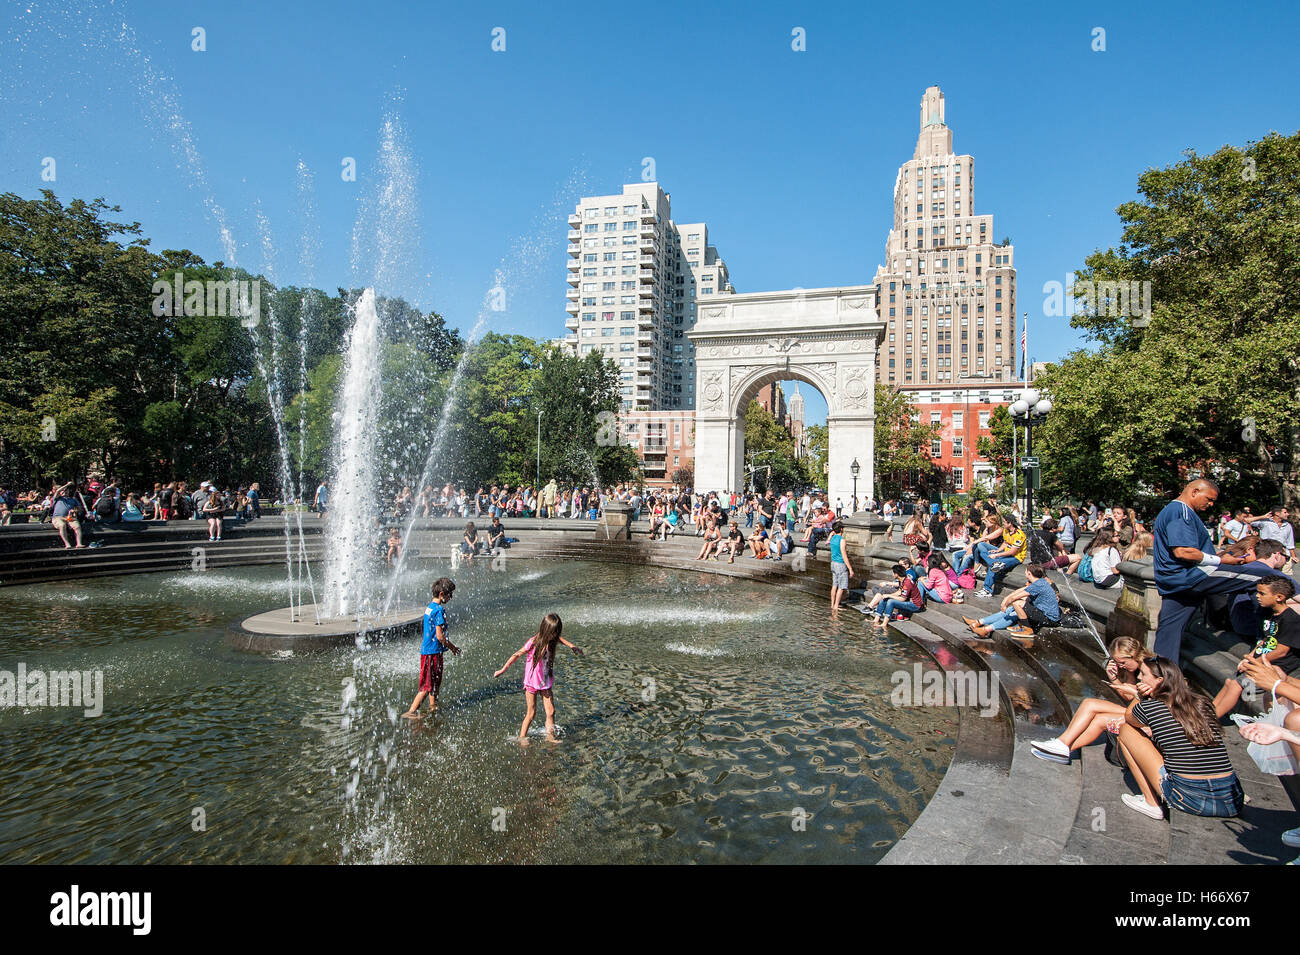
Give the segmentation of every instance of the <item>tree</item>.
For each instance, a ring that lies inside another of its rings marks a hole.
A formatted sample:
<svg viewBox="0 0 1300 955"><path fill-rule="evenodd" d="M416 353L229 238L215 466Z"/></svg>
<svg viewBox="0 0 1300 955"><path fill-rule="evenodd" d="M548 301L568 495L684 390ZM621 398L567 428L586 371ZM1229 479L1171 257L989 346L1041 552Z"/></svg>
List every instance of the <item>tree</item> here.
<svg viewBox="0 0 1300 955"><path fill-rule="evenodd" d="M1093 253L1076 275L1080 310L1071 320L1098 347L1070 355L1035 383L1052 396L1056 408L1036 436L1045 461L1044 487L1065 495L1123 500L1170 497L1194 472L1218 477L1224 488L1222 503L1261 503L1279 492L1289 504L1300 503L1300 420L1294 413L1300 402L1300 197L1293 185L1300 177L1300 135L1270 135L1241 149L1225 147L1205 157L1188 150L1183 161L1167 168L1148 170L1138 178L1139 199L1118 207L1123 228L1119 247Z"/></svg>
<svg viewBox="0 0 1300 955"><path fill-rule="evenodd" d="M827 472L829 440L829 433L827 425L811 425L805 429L805 445L807 452L801 462L807 482L824 490L827 490Z"/></svg>
<svg viewBox="0 0 1300 955"><path fill-rule="evenodd" d="M753 477L755 486L764 491L770 488L775 491L792 489L804 481L807 474L794 455L794 440L787 430L766 410L756 401L751 400L746 409L744 425L746 468L753 466L755 470ZM771 452L755 458L750 456L762 451Z"/></svg>
<svg viewBox="0 0 1300 955"><path fill-rule="evenodd" d="M938 471L929 454L931 442L939 433L939 426L920 423L919 414L903 392L878 382L875 387L875 410L876 414L874 464L876 479L883 497L897 496L909 483L909 475L916 472L920 489L928 490L933 486L937 490Z"/></svg>
<svg viewBox="0 0 1300 955"><path fill-rule="evenodd" d="M154 261L137 223L122 223L107 217L121 211L99 199L89 202L75 200L65 208L50 190L43 190L41 199L29 201L9 192L0 197L0 322L6 330L6 347L0 351L0 438L19 477L35 484L44 479L74 477L66 469L83 470L93 464L112 463L114 435L139 423L148 370L163 342L160 325L148 311Z"/></svg>
<svg viewBox="0 0 1300 955"><path fill-rule="evenodd" d="M575 482L587 485L598 482L605 486L634 479L639 463L635 452L619 440L617 415L621 402L618 368L597 349L579 357L557 347L547 347L544 352L539 374L532 392L532 407L542 412L542 472L544 481L550 476L566 482Z"/></svg>
<svg viewBox="0 0 1300 955"><path fill-rule="evenodd" d="M1005 483L1010 483L1014 466L1013 455L1015 449L1014 426L1010 413L1005 406L997 406L991 412L989 418L990 436L981 436L977 442L977 454L994 465L994 470L998 479Z"/></svg>
<svg viewBox="0 0 1300 955"><path fill-rule="evenodd" d="M536 342L523 336L488 333L470 348L451 414L448 437L443 449L444 460L434 478L439 482L450 480L473 484L502 480L515 485L532 478L536 420L528 396L538 376L545 349Z"/></svg>

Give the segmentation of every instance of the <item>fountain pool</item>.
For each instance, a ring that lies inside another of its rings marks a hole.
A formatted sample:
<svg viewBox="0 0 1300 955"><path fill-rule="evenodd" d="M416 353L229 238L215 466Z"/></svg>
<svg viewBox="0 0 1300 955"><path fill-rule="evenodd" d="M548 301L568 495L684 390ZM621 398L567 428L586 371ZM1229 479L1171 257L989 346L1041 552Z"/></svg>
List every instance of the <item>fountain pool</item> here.
<svg viewBox="0 0 1300 955"><path fill-rule="evenodd" d="M865 631L856 612L832 621L817 598L744 580L649 567L564 561L522 560L460 568L449 614L452 638L465 652L448 660L440 715L413 725L397 717L415 695L418 637L306 655L242 653L225 644L229 618L286 602L283 570L265 567L13 587L0 591L0 669L102 670L104 714L94 719L72 709L0 709L0 761L6 768L6 798L0 806L0 860L7 863L238 862L873 862L882 857L926 805L951 760L957 723L951 709L897 709L890 704L890 673L922 660L921 652L900 638ZM559 743L514 741L524 706L519 667L499 680L492 675L551 609L563 616L566 637L588 651L556 662ZM448 565L430 561L407 576L422 592Z"/></svg>

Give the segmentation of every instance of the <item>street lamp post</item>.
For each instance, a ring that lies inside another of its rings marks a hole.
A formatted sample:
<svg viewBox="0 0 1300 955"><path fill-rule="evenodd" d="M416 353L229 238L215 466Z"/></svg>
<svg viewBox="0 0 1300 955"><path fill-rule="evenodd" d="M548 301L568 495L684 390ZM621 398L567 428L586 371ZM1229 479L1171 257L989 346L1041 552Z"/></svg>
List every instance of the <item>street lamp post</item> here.
<svg viewBox="0 0 1300 955"><path fill-rule="evenodd" d="M850 466L853 482L852 510L851 513L857 513L858 507L857 484L861 468L856 456Z"/></svg>
<svg viewBox="0 0 1300 955"><path fill-rule="evenodd" d="M776 449L765 449L767 450L749 453L749 480L751 494L757 490L754 482L754 460L760 456L769 453L774 453Z"/></svg>
<svg viewBox="0 0 1300 955"><path fill-rule="evenodd" d="M1010 406L1009 411L1013 418L1013 426L1025 426L1026 432L1025 459L1032 459L1032 428L1043 423L1053 407L1051 401L1035 389L1031 387L1025 389L1018 400ZM1031 528L1033 521L1033 497L1032 466L1025 466L1026 500L1025 524L1027 528Z"/></svg>

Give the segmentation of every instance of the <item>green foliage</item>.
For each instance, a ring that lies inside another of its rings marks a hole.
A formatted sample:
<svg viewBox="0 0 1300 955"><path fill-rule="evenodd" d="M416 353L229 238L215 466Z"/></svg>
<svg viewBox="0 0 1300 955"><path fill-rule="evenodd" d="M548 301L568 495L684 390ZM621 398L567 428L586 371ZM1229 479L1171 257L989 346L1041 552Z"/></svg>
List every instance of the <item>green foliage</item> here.
<svg viewBox="0 0 1300 955"><path fill-rule="evenodd" d="M807 482L824 490L828 489L826 467L828 462L829 434L827 425L810 425L805 428L805 445L807 453L801 462Z"/></svg>
<svg viewBox="0 0 1300 955"><path fill-rule="evenodd" d="M634 450L619 442L617 414L621 406L618 367L596 349L580 357L552 346L545 350L538 378L532 394L533 412L542 411L542 482L553 476L562 481L589 484L597 479L606 485L638 478L639 461Z"/></svg>
<svg viewBox="0 0 1300 955"><path fill-rule="evenodd" d="M136 223L119 222L105 201L62 203L47 190L38 201L0 195L0 320L10 332L8 346L0 355L0 482L32 487L96 471L138 487L177 477L231 484L259 480L268 495L282 483L272 398L281 404L293 471L301 467L308 486L327 474L350 303L359 292L275 286L258 276L206 262L187 250L151 252ZM523 337L488 336L467 363L464 389L453 411L456 432L435 480L531 479L535 440L528 391L543 359L543 346ZM423 312L400 299L379 298L385 390L377 446L389 484L416 482L464 342L436 312ZM614 480L631 473L636 457L626 448L596 448L594 415L618 405L616 373L596 356L581 364L579 378L589 393L579 428L561 385L551 402L557 442L589 449ZM260 313L250 329L235 314L198 316L154 288L159 281L171 292L178 271L186 282L259 281Z"/></svg>
<svg viewBox="0 0 1300 955"><path fill-rule="evenodd" d="M756 401L750 401L746 410L744 424L746 467L755 467L753 479L758 490L771 489L778 492L793 489L808 481L806 470L794 454L794 440L782 425ZM751 459L751 455L764 451L770 452Z"/></svg>
<svg viewBox="0 0 1300 955"><path fill-rule="evenodd" d="M1300 297L1300 135L1271 135L1240 150L1228 146L1204 157L1188 150L1184 160L1168 168L1148 170L1138 178L1139 199L1120 206L1121 246L1091 254L1077 276L1080 282L1151 282L1150 322L1108 308L1104 296L1092 295L1072 321L1098 346L1094 351L1076 351L1034 383L1051 395L1056 410L1034 437L1044 459L1044 492L1061 496L1132 500L1173 495L1192 472L1212 474L1224 485L1223 503L1262 503L1281 493L1295 504L1300 461ZM1242 438L1246 418L1255 419L1254 441Z"/></svg>
<svg viewBox="0 0 1300 955"><path fill-rule="evenodd" d="M994 465L995 474L1004 483L1010 483L1012 479L1013 463L1013 451L1015 450L1014 427L1010 413L1005 406L997 406L991 412L989 418L990 436L981 436L977 442L977 454ZM987 490L983 496L988 497Z"/></svg>
<svg viewBox="0 0 1300 955"><path fill-rule="evenodd" d="M917 480L912 489L935 493L940 489L941 474L929 456L931 440L940 433L940 427L916 420L916 410L903 392L877 382L875 389L875 436L874 467L880 495L885 498L898 496L909 483L909 476L914 474Z"/></svg>

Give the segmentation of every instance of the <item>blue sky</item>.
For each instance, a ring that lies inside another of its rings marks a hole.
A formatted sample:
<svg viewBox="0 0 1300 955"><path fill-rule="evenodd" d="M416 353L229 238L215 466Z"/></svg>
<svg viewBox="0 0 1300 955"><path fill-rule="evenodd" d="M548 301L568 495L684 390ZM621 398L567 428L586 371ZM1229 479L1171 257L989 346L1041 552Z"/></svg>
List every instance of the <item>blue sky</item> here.
<svg viewBox="0 0 1300 955"><path fill-rule="evenodd" d="M566 216L579 195L611 192L640 177L642 158L652 156L678 221L706 220L738 291L867 283L883 253L897 168L913 152L922 90L941 85L957 151L975 156L975 212L994 214L994 234L1013 240L1034 359L1052 360L1083 344L1064 318L1043 317L1043 282L1063 279L1092 249L1118 243L1117 205L1132 198L1140 171L1177 162L1185 148L1207 151L1298 128L1290 30L1297 18L1285 3L926 4L899 7L896 15L860 3L604 5L333 3L89 3L68 14L55 4L31 0L0 12L0 189L31 197L46 185L63 198L104 196L141 224L156 248L188 247L210 261L225 258L213 208L220 206L236 243L238 263L257 272L268 266L256 220L259 209L269 224L275 279L331 287L374 281L374 257L353 254L353 228L377 188L380 125L395 115L409 149L414 200L390 264L391 289L468 331L499 268L506 277L507 311L488 313L488 328L539 337L563 334ZM296 171L300 161L314 174L307 218ZM357 182L342 181L343 157L356 158ZM809 419L824 418L824 402L808 394ZM41 181L44 157L56 159L56 181ZM303 264L300 247L315 234L312 267ZM505 52L490 49L495 27L505 28ZM790 49L795 27L806 31L806 51ZM1105 29L1105 52L1092 50L1094 27ZM205 30L206 51L191 49L195 27Z"/></svg>

